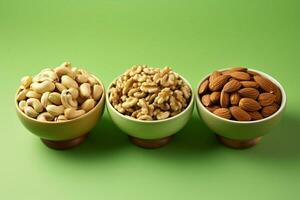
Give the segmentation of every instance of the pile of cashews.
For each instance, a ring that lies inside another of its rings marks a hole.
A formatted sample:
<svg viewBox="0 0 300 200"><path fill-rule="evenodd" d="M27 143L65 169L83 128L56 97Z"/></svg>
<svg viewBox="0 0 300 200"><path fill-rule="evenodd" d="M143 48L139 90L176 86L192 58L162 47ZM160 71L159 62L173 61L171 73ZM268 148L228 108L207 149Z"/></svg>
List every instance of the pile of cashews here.
<svg viewBox="0 0 300 200"><path fill-rule="evenodd" d="M85 70L72 67L69 62L66 62L53 69L47 68L43 70L34 77L26 76L21 79L21 85L16 97L20 110L24 112L26 115L39 121L48 121L57 122L69 120L77 118L83 115L93 109L101 98L103 94L103 87L94 76L90 74Z"/></svg>

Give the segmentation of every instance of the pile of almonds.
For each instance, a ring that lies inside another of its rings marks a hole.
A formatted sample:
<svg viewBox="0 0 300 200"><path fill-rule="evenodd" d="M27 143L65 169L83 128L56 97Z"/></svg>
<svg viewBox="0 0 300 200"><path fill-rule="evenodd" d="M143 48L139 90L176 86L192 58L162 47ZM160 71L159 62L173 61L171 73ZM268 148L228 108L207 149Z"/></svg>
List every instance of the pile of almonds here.
<svg viewBox="0 0 300 200"><path fill-rule="evenodd" d="M265 77L244 67L236 67L221 72L219 71L214 71L209 77L209 78L203 81L198 89L199 96L203 105L211 112L223 118L241 121L259 120L270 116L276 112L280 107L282 95L280 89L272 82Z"/></svg>

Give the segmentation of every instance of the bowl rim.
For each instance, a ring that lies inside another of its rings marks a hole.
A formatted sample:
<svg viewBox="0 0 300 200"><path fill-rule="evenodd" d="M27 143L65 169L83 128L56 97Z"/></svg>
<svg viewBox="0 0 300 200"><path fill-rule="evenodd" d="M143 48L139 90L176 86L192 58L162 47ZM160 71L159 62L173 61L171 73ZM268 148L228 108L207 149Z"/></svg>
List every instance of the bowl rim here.
<svg viewBox="0 0 300 200"><path fill-rule="evenodd" d="M95 109L100 106L101 102L106 101L102 100L105 98L105 88L103 84L98 77L97 77L93 74L91 74L99 83L101 86L103 90L102 96L101 97L98 101L94 108L89 111L81 116L80 116L77 118L72 119L68 120L55 122L56 121L38 121L37 119L33 118L32 118L28 116L21 110L20 110L17 99L17 95L21 89L21 87L18 88L14 98L15 102L15 104L17 112L21 113L21 115L27 119L37 123L46 124L61 124L70 123L79 120L88 116L93 112L94 112Z"/></svg>
<svg viewBox="0 0 300 200"><path fill-rule="evenodd" d="M195 91L197 106L199 108L198 104L199 106L200 104L200 109L205 110L203 111L207 113L211 116L215 118L223 121L228 122L235 124L251 124L260 123L265 121L270 120L282 112L286 105L287 97L286 98L286 93L283 87L275 78L268 74L259 70L257 70L250 68L246 68L250 71L256 72L257 73L262 76L267 78L279 88L281 92L282 98L281 104L278 110L270 116L267 117L259 120L251 121L241 121L226 119L218 116L209 111L207 108L205 108L200 99L200 97L198 93L198 90L202 82L207 79L210 75L211 73L208 74L201 79L196 88ZM230 68L223 68L215 70L216 71L222 71L232 69L232 67L228 67Z"/></svg>
<svg viewBox="0 0 300 200"><path fill-rule="evenodd" d="M111 82L107 88L106 97L107 107L108 107L115 113L119 116L126 119L134 122L150 124L151 123L160 123L165 122L176 119L177 118L181 116L185 113L193 106L194 98L194 92L192 87L191 86L191 85L184 77L173 71L176 74L188 85L191 91L191 95L190 100L188 105L183 111L176 115L165 119L157 120L142 120L131 117L127 115L124 115L120 113L114 108L109 100L109 97L110 89L114 82L123 75L124 74L122 74L118 76Z"/></svg>

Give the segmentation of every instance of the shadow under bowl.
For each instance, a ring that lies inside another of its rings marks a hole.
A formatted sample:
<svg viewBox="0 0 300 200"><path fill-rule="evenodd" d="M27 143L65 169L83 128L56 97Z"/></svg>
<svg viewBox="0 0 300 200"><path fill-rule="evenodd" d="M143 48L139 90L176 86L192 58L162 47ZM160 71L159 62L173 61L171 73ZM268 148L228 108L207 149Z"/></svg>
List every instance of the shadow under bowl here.
<svg viewBox="0 0 300 200"><path fill-rule="evenodd" d="M193 111L193 107L194 97L191 85L181 76L180 76L185 83L187 83L190 88L192 93L189 104L182 112L172 117L166 119L160 120L151 121L139 120L129 116L119 113L112 105L109 100L109 90L112 86L113 82L109 85L106 95L106 99L107 109L110 116L113 122L124 132L129 135L129 140L134 144L141 147L146 148L158 148L163 146L169 143L172 139L174 134L184 127L190 118Z"/></svg>
<svg viewBox="0 0 300 200"><path fill-rule="evenodd" d="M77 118L70 120L58 122L45 121L39 121L33 118L28 117L25 113L21 111L16 100L15 101L16 111L19 118L22 124L31 132L35 135L41 138L42 142L46 145L51 148L60 150L73 148L84 142L88 135L91 129L94 128L98 121L102 116L104 110L105 102L105 91L103 85L99 79L94 76L103 88L103 93L101 98L92 110L81 116Z"/></svg>
<svg viewBox="0 0 300 200"><path fill-rule="evenodd" d="M275 84L280 90L282 95L282 101L280 107L277 112L270 116L266 118L260 120L252 121L238 121L225 119L218 116L210 112L201 102L200 98L198 94L198 89L201 83L209 77L209 75L206 76L200 81L195 90L196 105L198 113L200 117L211 130L216 133L217 138L220 142L226 146L237 149L242 149L251 147L257 144L261 139L265 135L272 131L280 121L284 110L286 105L286 95L285 91L279 82L268 74L262 72L257 70L249 69L250 70L256 72L264 77L265 77ZM222 69L218 71L226 70L227 69Z"/></svg>

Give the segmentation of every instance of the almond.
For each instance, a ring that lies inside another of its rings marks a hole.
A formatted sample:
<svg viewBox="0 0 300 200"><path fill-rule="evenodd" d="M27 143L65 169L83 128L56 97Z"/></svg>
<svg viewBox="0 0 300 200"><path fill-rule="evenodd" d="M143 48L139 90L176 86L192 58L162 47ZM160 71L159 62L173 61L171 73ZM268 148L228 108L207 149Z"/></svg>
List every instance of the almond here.
<svg viewBox="0 0 300 200"><path fill-rule="evenodd" d="M258 120L263 119L263 117L261 113L257 111L251 111L253 112L248 112L248 113L251 117L252 120Z"/></svg>
<svg viewBox="0 0 300 200"><path fill-rule="evenodd" d="M274 94L268 93L261 93L258 98L258 102L259 102L261 106L268 106L273 104L275 100L276 96Z"/></svg>
<svg viewBox="0 0 300 200"><path fill-rule="evenodd" d="M230 96L230 101L231 105L238 105L238 104L240 100L240 96L236 91L234 94L233 92Z"/></svg>
<svg viewBox="0 0 300 200"><path fill-rule="evenodd" d="M205 94L207 95L203 95L201 99L202 102L204 106L210 106L211 105L210 96L209 94Z"/></svg>
<svg viewBox="0 0 300 200"><path fill-rule="evenodd" d="M282 98L281 90L277 87L276 88L276 89L274 93L274 94L276 97L275 98L275 102L279 104L281 104Z"/></svg>
<svg viewBox="0 0 300 200"><path fill-rule="evenodd" d="M239 107L238 106L234 106L229 108L232 115L236 120L241 121L249 121L251 120L251 116L245 111Z"/></svg>
<svg viewBox="0 0 300 200"><path fill-rule="evenodd" d="M247 73L245 72L235 71L229 74L229 75L234 78L238 80L245 81L251 80L250 79L250 75Z"/></svg>
<svg viewBox="0 0 300 200"><path fill-rule="evenodd" d="M228 108L219 108L214 111L212 112L217 115L218 115L218 116L226 119L230 119L231 117L231 116L230 112Z"/></svg>
<svg viewBox="0 0 300 200"><path fill-rule="evenodd" d="M242 81L240 82L244 88L258 88L259 86L257 82L253 81Z"/></svg>
<svg viewBox="0 0 300 200"><path fill-rule="evenodd" d="M251 70L247 70L247 73L253 76L258 75L260 75L258 73Z"/></svg>
<svg viewBox="0 0 300 200"><path fill-rule="evenodd" d="M273 104L269 106L263 107L262 111L261 112L261 113L265 118L270 116L276 112L279 108L279 107L278 105L274 103L275 104Z"/></svg>
<svg viewBox="0 0 300 200"><path fill-rule="evenodd" d="M212 80L219 76L223 74L222 73L218 71L214 71L210 76L209 78L209 82L210 82L214 81Z"/></svg>
<svg viewBox="0 0 300 200"><path fill-rule="evenodd" d="M243 110L248 111L256 111L261 109L261 105L255 100L251 98L242 98L239 103L239 108L240 106Z"/></svg>
<svg viewBox="0 0 300 200"><path fill-rule="evenodd" d="M259 75L255 75L254 78L254 80L258 83L261 88L267 92L274 93L276 90L276 86L269 80Z"/></svg>
<svg viewBox="0 0 300 200"><path fill-rule="evenodd" d="M217 76L215 79L214 77L210 83L209 81L209 89L212 91L217 91L222 89L222 88L226 83L230 76L226 75L219 75L221 76Z"/></svg>
<svg viewBox="0 0 300 200"><path fill-rule="evenodd" d="M199 88L198 92L200 95L207 91L209 83L209 82L210 81L206 80L202 82Z"/></svg>
<svg viewBox="0 0 300 200"><path fill-rule="evenodd" d="M201 83L198 89L199 97L204 106L211 112L219 116L227 119L243 121L259 120L274 114L279 109L282 99L282 94L280 88L268 78L256 72L249 70L245 67L234 67L223 71L215 71L205 80Z"/></svg>
<svg viewBox="0 0 300 200"><path fill-rule="evenodd" d="M234 79L228 82L224 85L223 90L225 92L230 92L228 93L233 92L234 92L240 89L241 85L242 86L240 82Z"/></svg>
<svg viewBox="0 0 300 200"><path fill-rule="evenodd" d="M217 109L221 107L217 105L216 105L211 106L205 107L211 112L213 112Z"/></svg>
<svg viewBox="0 0 300 200"><path fill-rule="evenodd" d="M221 92L212 92L210 95L210 99L212 103L217 104L220 100Z"/></svg>
<svg viewBox="0 0 300 200"><path fill-rule="evenodd" d="M257 99L257 98L259 95L259 91L257 89L253 88L243 88L239 90L238 93L243 97L255 99Z"/></svg>
<svg viewBox="0 0 300 200"><path fill-rule="evenodd" d="M222 72L223 75L230 75L230 73L237 71L242 71L246 72L247 70L247 68L243 67L235 67L231 68Z"/></svg>
<svg viewBox="0 0 300 200"><path fill-rule="evenodd" d="M221 93L220 99L220 103L221 107L226 108L224 107L228 107L230 99L229 98L229 94L223 91Z"/></svg>
<svg viewBox="0 0 300 200"><path fill-rule="evenodd" d="M233 67L228 70L237 71L242 71L246 72L248 69L245 67Z"/></svg>

